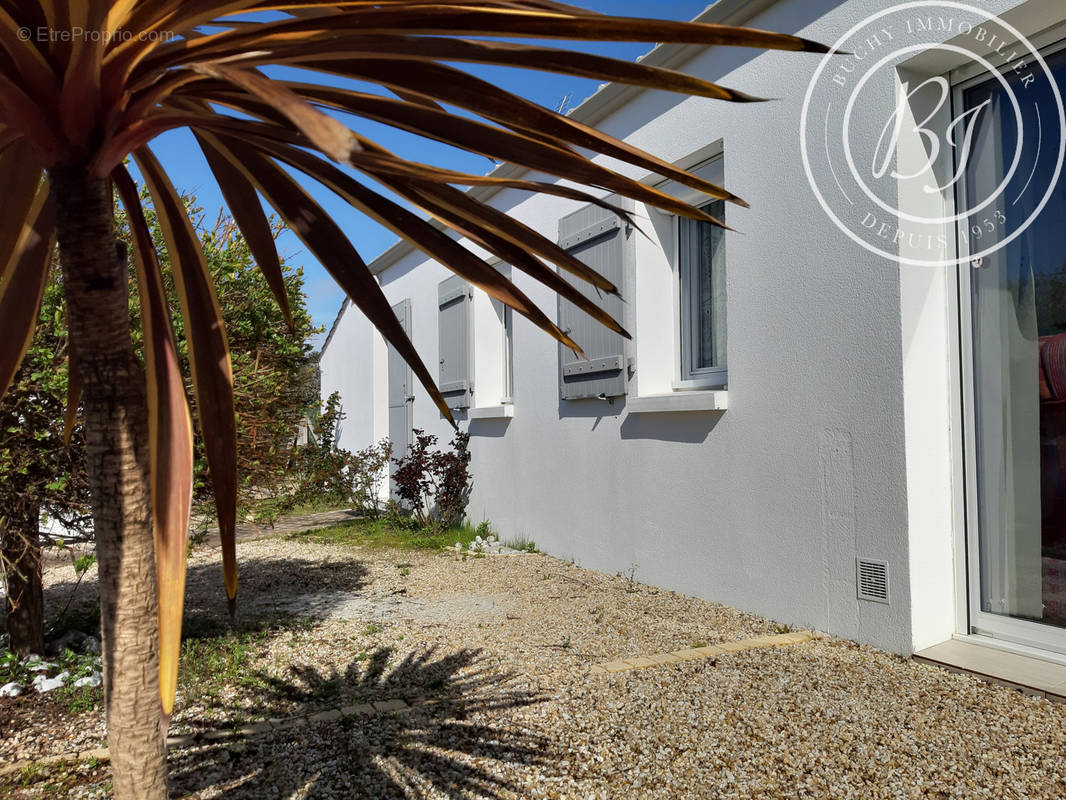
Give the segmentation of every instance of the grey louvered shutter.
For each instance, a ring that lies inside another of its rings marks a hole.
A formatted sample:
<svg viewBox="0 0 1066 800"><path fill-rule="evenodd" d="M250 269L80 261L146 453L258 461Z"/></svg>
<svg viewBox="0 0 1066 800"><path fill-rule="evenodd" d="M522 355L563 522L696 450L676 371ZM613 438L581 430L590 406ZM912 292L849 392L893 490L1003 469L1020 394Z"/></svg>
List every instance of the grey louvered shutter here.
<svg viewBox="0 0 1066 800"><path fill-rule="evenodd" d="M562 400L617 396L626 394L625 341L621 335L608 329L567 300L560 298L558 305L558 323L584 351L585 359L581 359L568 348L560 346L560 392ZM597 206L589 205L561 219L559 223L559 240L561 246L624 291L627 266L633 256L631 234L625 223L612 213ZM588 283L560 269L561 275L623 324L624 305L620 297L599 293ZM613 197L609 201L628 209L632 207L631 202Z"/></svg>
<svg viewBox="0 0 1066 800"><path fill-rule="evenodd" d="M439 387L450 409L464 409L469 407L472 388L471 360L471 286L457 276L453 276L439 283Z"/></svg>

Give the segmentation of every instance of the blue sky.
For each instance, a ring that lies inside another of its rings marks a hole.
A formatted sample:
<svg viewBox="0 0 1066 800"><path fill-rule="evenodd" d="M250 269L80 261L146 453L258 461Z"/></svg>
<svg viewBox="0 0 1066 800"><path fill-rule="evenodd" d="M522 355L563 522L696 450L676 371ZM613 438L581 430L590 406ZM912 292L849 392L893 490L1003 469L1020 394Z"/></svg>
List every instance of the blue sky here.
<svg viewBox="0 0 1066 800"><path fill-rule="evenodd" d="M151 143L152 148L168 168L179 191L194 195L211 222L223 204L220 193L191 135L184 131L176 131L159 137ZM456 65L522 96L546 106L572 108L598 88L596 81L531 71L491 67L475 68L468 65ZM493 166L485 158L421 139L386 126L349 117L341 117L354 129L401 155L422 161L474 173L485 173ZM284 232L279 242L280 251L288 263L304 267L309 307L316 323L327 328L331 325L343 299L343 293L293 234ZM376 224L327 191L307 183L311 192L348 234L364 259L369 262L396 241L394 234ZM580 5L614 15L690 19L705 8L710 0L570 0ZM576 48L631 61L651 49L652 43L605 43L596 45L571 45ZM548 41L552 46L572 46L565 43ZM315 339L319 344L324 334Z"/></svg>

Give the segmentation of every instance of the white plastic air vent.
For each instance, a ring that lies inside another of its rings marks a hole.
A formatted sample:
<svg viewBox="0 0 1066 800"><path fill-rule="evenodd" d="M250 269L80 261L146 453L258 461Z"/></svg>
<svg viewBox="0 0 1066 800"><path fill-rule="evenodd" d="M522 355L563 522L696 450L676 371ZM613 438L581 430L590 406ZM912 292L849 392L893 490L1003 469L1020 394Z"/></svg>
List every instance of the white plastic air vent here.
<svg viewBox="0 0 1066 800"><path fill-rule="evenodd" d="M889 604L889 570L887 561L864 559L857 559L857 590L859 599Z"/></svg>

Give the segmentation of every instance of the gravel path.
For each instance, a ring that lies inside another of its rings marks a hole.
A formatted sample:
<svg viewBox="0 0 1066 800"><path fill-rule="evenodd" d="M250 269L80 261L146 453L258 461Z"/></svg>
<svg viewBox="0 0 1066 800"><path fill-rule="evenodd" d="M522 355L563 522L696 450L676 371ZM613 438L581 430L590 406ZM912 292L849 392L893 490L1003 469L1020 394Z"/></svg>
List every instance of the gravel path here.
<svg viewBox="0 0 1066 800"><path fill-rule="evenodd" d="M172 752L172 792L175 797L294 798L476 797L531 798L1066 798L1066 707L830 637L787 647L755 650L619 674L589 675L592 664L776 632L769 620L538 555L457 559L451 555L320 545L275 538L241 543L241 612L247 620L280 613L300 623L257 638L248 671L258 682L193 702L180 698L170 731L180 733L362 702L393 698L437 700L394 715L325 721ZM226 618L217 550L204 549L190 560L188 628L209 627ZM66 751L65 730L39 736L38 753ZM69 567L48 572L52 586L72 580ZM0 759L11 758L9 743L0 741Z"/></svg>

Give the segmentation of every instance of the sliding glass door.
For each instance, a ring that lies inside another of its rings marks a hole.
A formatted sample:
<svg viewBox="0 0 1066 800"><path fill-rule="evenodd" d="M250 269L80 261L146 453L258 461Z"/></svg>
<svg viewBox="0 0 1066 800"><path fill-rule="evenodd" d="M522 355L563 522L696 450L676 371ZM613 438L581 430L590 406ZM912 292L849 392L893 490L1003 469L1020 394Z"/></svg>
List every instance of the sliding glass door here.
<svg viewBox="0 0 1066 800"><path fill-rule="evenodd" d="M1005 245L961 268L968 473L967 550L971 631L1066 653L1066 180L1061 179L1040 215L1019 235L1018 226L1032 214L1043 193L1026 191L1035 176L1050 174L1057 160L1057 147L1019 147L1020 136L1035 137L1059 127L1054 97L1034 96L1034 90L1016 93L1025 99L1015 107L1007 86L1018 88L1019 75L1007 73L1002 81L994 79L962 86L956 92L956 115L967 111L973 121L973 137L960 198L962 208L975 208L983 198L997 198L976 211L958 231L961 251L977 254L1002 241ZM1062 92L1066 87L1066 50L1058 49L1045 55Z"/></svg>

